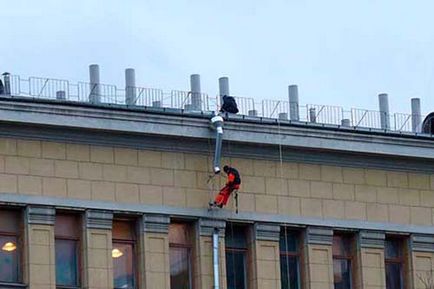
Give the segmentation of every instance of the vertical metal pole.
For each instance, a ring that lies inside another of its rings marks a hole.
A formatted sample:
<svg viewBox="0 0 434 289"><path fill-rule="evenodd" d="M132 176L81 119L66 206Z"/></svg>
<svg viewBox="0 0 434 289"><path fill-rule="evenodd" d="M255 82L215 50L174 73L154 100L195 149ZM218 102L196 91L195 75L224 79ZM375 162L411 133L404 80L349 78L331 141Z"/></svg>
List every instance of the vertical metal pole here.
<svg viewBox="0 0 434 289"><path fill-rule="evenodd" d="M299 121L299 103L298 90L298 86L296 85L291 85L289 86L288 87L289 106L290 112L290 120L293 121Z"/></svg>
<svg viewBox="0 0 434 289"><path fill-rule="evenodd" d="M381 128L384 129L390 129L389 107L388 98L388 94L384 93L378 95L379 102L380 118Z"/></svg>
<svg viewBox="0 0 434 289"><path fill-rule="evenodd" d="M190 76L191 94L191 109L200 111L202 107L201 93L200 76L199 74L193 74Z"/></svg>
<svg viewBox="0 0 434 289"><path fill-rule="evenodd" d="M421 116L421 107L420 98L412 98L411 101L411 110L412 116L411 114L412 130L414 132L420 132L421 130L421 121L422 123Z"/></svg>
<svg viewBox="0 0 434 289"><path fill-rule="evenodd" d="M219 233L217 228L215 228L213 232L213 266L214 280L214 284L213 288L215 289L219 289L220 285L219 284Z"/></svg>
<svg viewBox="0 0 434 289"><path fill-rule="evenodd" d="M135 70L132 68L127 68L125 71L125 90L126 94L125 97L125 101L126 105L136 105L136 87L135 74Z"/></svg>
<svg viewBox="0 0 434 289"><path fill-rule="evenodd" d="M219 100L221 106L223 103L223 96L228 95L226 96L230 96L229 84L229 80L228 77L223 77L219 78L219 94L220 98Z"/></svg>
<svg viewBox="0 0 434 289"><path fill-rule="evenodd" d="M92 103L96 103L96 104L101 102L100 80L100 74L99 67L97 64L93 64L89 66L90 84L90 88L89 101Z"/></svg>

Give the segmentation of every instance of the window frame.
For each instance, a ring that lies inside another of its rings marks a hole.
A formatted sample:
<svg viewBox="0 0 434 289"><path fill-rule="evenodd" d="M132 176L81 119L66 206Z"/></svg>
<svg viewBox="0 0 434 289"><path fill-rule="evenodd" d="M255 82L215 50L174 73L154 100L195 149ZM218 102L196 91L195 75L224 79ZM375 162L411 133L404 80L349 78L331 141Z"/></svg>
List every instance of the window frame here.
<svg viewBox="0 0 434 289"><path fill-rule="evenodd" d="M7 286L20 288L25 286L27 286L23 284L23 259L24 255L23 248L23 237L22 218L22 214L21 210L17 209L0 207L0 210L14 212L17 214L19 227L17 229L15 233L3 231L0 230L0 236L11 237L16 237L16 242L17 250L16 248L18 264L17 277L16 282L10 282L0 281L0 286L3 285Z"/></svg>
<svg viewBox="0 0 434 289"><path fill-rule="evenodd" d="M397 264L399 265L400 273L399 272L400 282L401 288L396 288L399 289L404 289L406 280L405 279L405 275L406 265L405 260L404 243L405 241L403 237L397 236L386 236L385 242L384 253L384 261L385 277L385 281L387 281L387 272L386 268L388 264ZM389 258L386 256L387 244L387 240L398 241L399 243L399 257L393 258ZM386 285L387 287L387 282Z"/></svg>
<svg viewBox="0 0 434 289"><path fill-rule="evenodd" d="M225 227L231 226L231 229L232 237L234 237L233 230L234 232L233 227L241 227L243 230L243 236L245 239L246 246L243 248L228 246L226 244L226 239L225 242L225 260L226 272L228 269L227 266L227 254L230 253L242 253L243 255L243 265L244 285L244 289L248 289L249 282L248 277L248 257L249 252L248 237L247 233L248 227L244 224L231 223ZM228 276L227 271L225 275ZM225 234L225 239L227 235L228 234ZM225 285L229 288L228 284ZM227 284L228 282L228 278L226 282ZM233 259L232 262L234 261Z"/></svg>
<svg viewBox="0 0 434 289"><path fill-rule="evenodd" d="M129 223L133 234L133 239L128 240L126 239L122 239L114 238L112 234L112 249L114 248L113 244L122 244L131 245L132 247L132 267L134 272L133 277L134 275L133 284L133 289L138 289L138 281L139 273L137 269L138 269L138 263L136 251L137 245L136 220L132 219L124 218L117 218L113 220L113 225L112 230L114 227L114 223L119 222L124 222ZM115 287L114 282L114 271L113 274L113 289L124 289L119 287ZM114 270L114 264L113 266L113 272Z"/></svg>
<svg viewBox="0 0 434 289"><path fill-rule="evenodd" d="M56 245L56 240L75 241L76 245L77 266L76 271L77 269L77 286L63 285L58 285L56 282L56 289L76 289L81 288L82 284L81 285L82 279L81 273L82 271L82 253L81 255L82 247L82 237L79 231L79 234L75 237L68 236L62 235L56 235L56 232L55 235L55 243ZM61 215L76 218L77 222L77 223L80 227L82 221L80 216L78 214L70 213L60 212L56 214L56 216ZM56 263L55 266L56 268Z"/></svg>
<svg viewBox="0 0 434 289"><path fill-rule="evenodd" d="M188 263L189 286L189 289L193 289L194 288L193 277L193 248L194 248L193 244L194 242L192 238L189 243L190 244L174 243L169 241L169 264L170 262L170 249L172 248L187 249ZM185 225L189 227L187 229L191 231L192 230L193 230L191 223L182 221L174 220L169 224L169 229L170 231L170 224L185 224ZM171 271L170 274L170 279L171 277Z"/></svg>
<svg viewBox="0 0 434 289"><path fill-rule="evenodd" d="M297 272L298 288L294 288L296 289L300 289L302 287L301 272L301 260L302 254L300 246L301 246L300 237L301 239L301 233L300 231L295 229L291 229L285 226L283 226L281 230L281 234L288 235L288 232L292 233L296 235L297 242L296 247L296 252L292 251L282 251L279 245L279 262L281 262L281 258L282 256L287 257L295 257L297 261ZM287 245L286 243L286 247L288 247ZM282 283L282 279L281 277L281 281ZM283 286L282 289L284 289Z"/></svg>
<svg viewBox="0 0 434 289"><path fill-rule="evenodd" d="M335 255L333 251L333 240L332 243L332 260L334 264L334 260L344 260L348 262L349 262L349 267L350 279L349 277L350 288L348 289L352 289L354 284L354 266L355 255L352 253L354 248L353 249L354 243L354 236L350 233L345 233L337 232L333 234L333 238L334 237L336 236L341 238L342 242L346 242L343 240L348 240L350 247L350 254L348 255ZM334 275L334 270L333 272L333 277ZM333 279L333 284L334 282L334 277Z"/></svg>

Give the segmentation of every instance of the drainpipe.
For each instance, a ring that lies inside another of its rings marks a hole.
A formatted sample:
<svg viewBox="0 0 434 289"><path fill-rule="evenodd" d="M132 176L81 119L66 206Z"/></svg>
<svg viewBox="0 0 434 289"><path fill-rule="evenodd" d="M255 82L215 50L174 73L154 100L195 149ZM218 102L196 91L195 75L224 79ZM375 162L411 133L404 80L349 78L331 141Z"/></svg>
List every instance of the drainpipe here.
<svg viewBox="0 0 434 289"><path fill-rule="evenodd" d="M216 132L216 139L215 150L213 166L213 170L215 174L221 173L220 172L220 162L222 145L223 135L223 118L220 116L214 116L211 120L211 124L214 130L215 128Z"/></svg>
<svg viewBox="0 0 434 289"><path fill-rule="evenodd" d="M219 283L219 237L218 230L216 227L213 232L213 264L214 280L214 284L213 289L218 289L220 288Z"/></svg>

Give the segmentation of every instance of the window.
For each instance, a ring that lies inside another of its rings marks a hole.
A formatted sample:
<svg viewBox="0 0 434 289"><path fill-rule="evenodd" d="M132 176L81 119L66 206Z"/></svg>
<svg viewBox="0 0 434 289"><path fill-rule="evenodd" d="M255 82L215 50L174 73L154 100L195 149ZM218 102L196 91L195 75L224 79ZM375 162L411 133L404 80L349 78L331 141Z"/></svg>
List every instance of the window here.
<svg viewBox="0 0 434 289"><path fill-rule="evenodd" d="M114 286L115 289L136 289L136 274L134 268L136 267L135 256L136 237L134 227L134 222L128 221L115 221L113 223L113 245L112 254L113 264Z"/></svg>
<svg viewBox="0 0 434 289"><path fill-rule="evenodd" d="M57 214L55 222L55 253L56 275L56 284L57 288L70 288L79 287L80 283L79 279L80 249L80 224L79 217L75 215Z"/></svg>
<svg viewBox="0 0 434 289"><path fill-rule="evenodd" d="M333 261L334 283L334 289L350 289L352 285L352 273L351 275L352 267L352 237L348 235L333 235L333 249L332 247L333 254Z"/></svg>
<svg viewBox="0 0 434 289"><path fill-rule="evenodd" d="M246 228L242 226L229 223L226 229L225 247L226 255L226 263L227 285L227 289L247 289L246 283L247 279L246 272L247 246L246 233Z"/></svg>
<svg viewBox="0 0 434 289"><path fill-rule="evenodd" d="M191 262L192 256L192 242L190 225L186 223L170 223L169 228L170 266L170 289L188 289L192 288L192 284L191 280L192 270Z"/></svg>
<svg viewBox="0 0 434 289"><path fill-rule="evenodd" d="M281 280L281 289L300 289L300 266L299 264L300 260L299 239L299 235L297 231L289 230L285 227L284 227L280 234L280 258Z"/></svg>
<svg viewBox="0 0 434 289"><path fill-rule="evenodd" d="M19 283L21 279L20 265L21 261L20 250L21 252L20 239L20 224L21 222L20 211L8 210L0 210L0 282L11 283Z"/></svg>
<svg viewBox="0 0 434 289"><path fill-rule="evenodd" d="M402 250L403 246L401 239L391 238L386 238L385 245L385 261L386 283L386 289L403 289L403 254Z"/></svg>

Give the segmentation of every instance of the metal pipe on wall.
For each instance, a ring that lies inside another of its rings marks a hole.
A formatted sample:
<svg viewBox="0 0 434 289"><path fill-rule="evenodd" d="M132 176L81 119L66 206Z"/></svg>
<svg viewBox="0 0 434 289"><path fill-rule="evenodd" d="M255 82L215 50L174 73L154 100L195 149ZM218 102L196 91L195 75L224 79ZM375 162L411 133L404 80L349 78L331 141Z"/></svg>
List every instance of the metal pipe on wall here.
<svg viewBox="0 0 434 289"><path fill-rule="evenodd" d="M213 170L215 174L216 174L220 173L221 169L220 168L220 163L222 146L223 136L223 118L220 116L215 116L211 119L211 123L212 127L216 130L216 136L215 151L213 165Z"/></svg>
<svg viewBox="0 0 434 289"><path fill-rule="evenodd" d="M219 284L219 233L217 228L215 228L213 232L213 268L214 280L214 284L213 289L219 289L220 285Z"/></svg>

